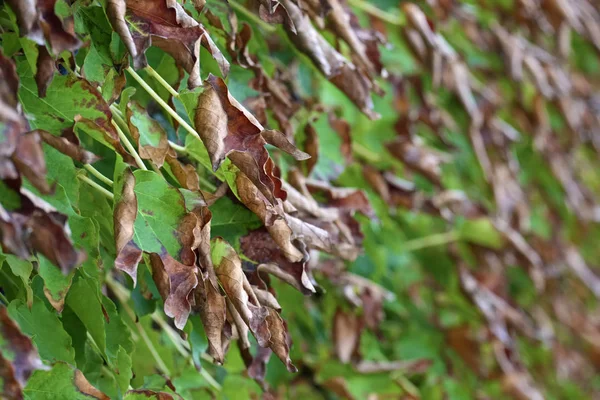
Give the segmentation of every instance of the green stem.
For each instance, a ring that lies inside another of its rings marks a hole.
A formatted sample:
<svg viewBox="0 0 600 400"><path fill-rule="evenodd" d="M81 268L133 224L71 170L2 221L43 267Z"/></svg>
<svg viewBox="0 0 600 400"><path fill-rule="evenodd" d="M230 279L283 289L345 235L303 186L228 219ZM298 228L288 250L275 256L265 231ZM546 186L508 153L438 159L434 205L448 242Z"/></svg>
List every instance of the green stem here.
<svg viewBox="0 0 600 400"><path fill-rule="evenodd" d="M132 77L136 80L159 105L177 121L178 121L181 126L198 139L201 140L199 134L182 118L178 115L176 111L171 108L146 82L130 67L128 67L127 70Z"/></svg>
<svg viewBox="0 0 600 400"><path fill-rule="evenodd" d="M189 351L190 347L189 343L180 338L178 334L173 330L158 311L151 314L151 317L165 332L174 345L178 352L185 358L189 358L193 365L193 363ZM126 302L129 297L130 299L130 291L118 282L107 276L106 283L115 294L132 320L135 321L135 317L134 313ZM206 379L209 384L219 391L223 388L221 386L204 368L200 370L201 375ZM211 357L202 352L201 357L205 360L210 362L214 361L210 358Z"/></svg>
<svg viewBox="0 0 600 400"><path fill-rule="evenodd" d="M164 374L169 377L171 376L170 372L168 368L145 331L144 328L140 322L136 322L136 317L134 312L127 303L128 297L128 291L109 276L107 274L105 282L108 285L118 298L121 305L137 329L142 339L145 343L156 362L159 370Z"/></svg>
<svg viewBox="0 0 600 400"><path fill-rule="evenodd" d="M424 248L437 246L442 245L460 240L460 234L455 231L450 231L442 233L435 234L424 237L411 240L406 242L401 245L401 250L407 252L419 250Z"/></svg>
<svg viewBox="0 0 600 400"><path fill-rule="evenodd" d="M114 200L114 195L106 189L87 177L87 176L78 173L77 178L83 181L98 191L111 200Z"/></svg>
<svg viewBox="0 0 600 400"><path fill-rule="evenodd" d="M147 170L147 169L139 155L126 136L117 123L113 120L111 121L113 125L117 131L119 137L127 149L135 160L139 168L143 170Z"/></svg>
<svg viewBox="0 0 600 400"><path fill-rule="evenodd" d="M175 143L171 141L169 141L169 143L170 147L174 149L176 151L185 155L189 154L186 148Z"/></svg>
<svg viewBox="0 0 600 400"><path fill-rule="evenodd" d="M7 305L10 303L3 293L1 291L0 293L0 300L5 303L5 305L9 306Z"/></svg>
<svg viewBox="0 0 600 400"><path fill-rule="evenodd" d="M84 164L84 168L98 179L107 185L111 187L113 186L113 181L107 177L105 176L92 166L89 164Z"/></svg>
<svg viewBox="0 0 600 400"><path fill-rule="evenodd" d="M397 26L403 26L404 22L401 17L382 10L374 6L367 1L361 0L348 0L348 3L353 6L360 9L365 12L381 20Z"/></svg>
<svg viewBox="0 0 600 400"><path fill-rule="evenodd" d="M174 97L179 97L179 93L160 75L150 66L148 66L144 69L155 79Z"/></svg>
<svg viewBox="0 0 600 400"><path fill-rule="evenodd" d="M238 11L252 21L262 28L268 33L274 33L277 28L264 21L240 4L233 0L229 0L229 4L234 10Z"/></svg>

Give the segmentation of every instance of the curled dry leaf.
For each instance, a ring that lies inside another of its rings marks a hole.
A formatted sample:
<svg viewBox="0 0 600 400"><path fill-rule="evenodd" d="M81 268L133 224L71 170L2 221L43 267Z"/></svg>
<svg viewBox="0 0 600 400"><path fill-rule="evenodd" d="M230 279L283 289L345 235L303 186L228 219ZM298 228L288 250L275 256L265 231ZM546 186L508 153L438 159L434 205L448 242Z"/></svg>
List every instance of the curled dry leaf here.
<svg viewBox="0 0 600 400"><path fill-rule="evenodd" d="M262 220L266 228L285 256L291 262L301 262L306 256L296 246L293 242L293 233L283 216L283 212L280 206L276 207L272 206L253 183L243 173L238 173L236 180L236 184L241 201Z"/></svg>
<svg viewBox="0 0 600 400"><path fill-rule="evenodd" d="M95 387L91 385L84 375L80 370L76 370L75 373L74 384L78 391L82 393L85 396L91 397L100 400L110 400L110 397L105 394L101 391Z"/></svg>
<svg viewBox="0 0 600 400"><path fill-rule="evenodd" d="M175 325L178 329L183 329L191 311L192 304L194 301L193 291L198 284L197 269L195 265L186 265L179 262L165 252L164 254L151 253L150 258L153 278L160 293L164 300L164 310L166 315L174 319Z"/></svg>
<svg viewBox="0 0 600 400"><path fill-rule="evenodd" d="M197 110L195 116L195 125L207 149L215 171L227 157L245 174L272 204L276 204L276 199L285 200L285 192L281 188L281 181L275 169L275 165L264 146L268 143L278 147L298 159L307 159L309 155L298 150L279 131L265 131L261 124L231 96L223 80L213 75L209 75L204 92L199 96Z"/></svg>
<svg viewBox="0 0 600 400"><path fill-rule="evenodd" d="M286 366L289 372L297 372L297 368L293 364L289 356L289 354L291 339L288 331L286 322L281 317L278 312L271 308L267 308L268 312L266 319L270 334L268 346Z"/></svg>
<svg viewBox="0 0 600 400"><path fill-rule="evenodd" d="M307 55L324 75L336 86L366 115L372 119L376 119L380 116L373 111L373 103L371 97L371 91L374 85L369 78L353 64L348 61L319 34L310 21L309 17L303 13L299 6L291 0L284 0L280 3L285 7L296 29L296 33L286 28L289 37L299 50Z"/></svg>
<svg viewBox="0 0 600 400"><path fill-rule="evenodd" d="M255 296L250 303L249 293L246 291L246 287L250 289L250 293L253 297L253 294L242 269L240 258L232 247L221 238L216 238L212 243L211 257L219 281L225 292L244 322L256 338L260 346L264 347L268 346L270 335L267 325L266 319L268 315L267 308L260 306Z"/></svg>
<svg viewBox="0 0 600 400"><path fill-rule="evenodd" d="M138 212L137 198L134 191L135 183L135 177L128 168L124 173L124 184L119 198L115 199L114 218L115 245L116 249L115 267L125 272L132 278L135 286L137 279L137 267L142 258L142 251L135 243L133 239L134 233L134 223Z"/></svg>
<svg viewBox="0 0 600 400"><path fill-rule="evenodd" d="M60 136L53 135L46 131L42 130L37 130L34 132L37 132L45 143L51 146L60 152L83 164L92 164L100 159L98 156L82 148L77 137L73 134L64 134Z"/></svg>
<svg viewBox="0 0 600 400"><path fill-rule="evenodd" d="M41 46L45 46L46 42L49 44L54 55L57 56L64 51L74 51L80 47L81 43L75 35L72 18L68 18L61 20L55 12L56 0L10 0L8 3L16 15L21 35L26 36Z"/></svg>
<svg viewBox="0 0 600 400"><path fill-rule="evenodd" d="M363 323L359 316L345 312L338 308L334 316L333 327L333 337L336 355L342 363L348 363L356 356L359 350L360 337L363 327Z"/></svg>
<svg viewBox="0 0 600 400"><path fill-rule="evenodd" d="M226 301L225 297L221 295L217 286L212 283L207 274L201 272L199 285L197 287L194 294L196 304L195 309L197 309L200 315L208 341L208 348L207 352L218 364L222 364L224 360L224 344L222 340L222 334L226 319Z"/></svg>
<svg viewBox="0 0 600 400"><path fill-rule="evenodd" d="M200 70L200 46L204 47L218 63L222 74L227 75L229 68L229 64L210 37L205 28L190 16L186 12L182 5L173 0L110 0L108 4L108 15L114 29L121 37L133 59L136 70L148 66L144 52L153 44L168 53L190 74L188 84L192 89L201 85Z"/></svg>
<svg viewBox="0 0 600 400"><path fill-rule="evenodd" d="M35 80L38 88L38 96L41 98L45 97L46 91L52 80L54 76L56 70L54 61L47 49L46 46L38 46L38 58L36 63L37 71L35 76Z"/></svg>
<svg viewBox="0 0 600 400"><path fill-rule="evenodd" d="M45 367L41 361L39 355L30 338L24 335L16 324L9 317L5 306L0 309L0 331L5 342L0 349L0 377L3 381L3 385L2 394L10 399L19 399L23 398L22 389L32 372Z"/></svg>
<svg viewBox="0 0 600 400"><path fill-rule="evenodd" d="M288 259L266 229L262 228L250 232L240 239L241 248L244 254L252 260L260 264L257 269L257 274L266 273L271 274L292 286L304 294L310 294L316 291L312 282L312 278L307 270L306 262L302 261L292 262Z"/></svg>
<svg viewBox="0 0 600 400"><path fill-rule="evenodd" d="M15 150L12 156L12 161L19 172L25 177L41 192L45 194L51 193L52 191L46 180L46 175L47 171L40 136L37 131L32 131L19 136Z"/></svg>
<svg viewBox="0 0 600 400"><path fill-rule="evenodd" d="M49 205L31 193L26 194L20 193L21 205L19 209L9 212L0 207L0 243L4 252L11 253L23 258L30 258L34 251L39 252L66 275L74 268L85 260L85 254L75 249L70 238L70 231L66 223L68 217L57 212Z"/></svg>

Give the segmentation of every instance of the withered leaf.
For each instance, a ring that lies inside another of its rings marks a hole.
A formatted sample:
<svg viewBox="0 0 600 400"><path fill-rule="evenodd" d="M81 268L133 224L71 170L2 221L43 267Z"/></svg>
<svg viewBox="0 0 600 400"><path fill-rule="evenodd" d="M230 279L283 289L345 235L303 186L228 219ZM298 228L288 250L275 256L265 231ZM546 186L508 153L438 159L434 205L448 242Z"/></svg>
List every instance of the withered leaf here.
<svg viewBox="0 0 600 400"><path fill-rule="evenodd" d="M258 273L268 273L273 275L294 287L304 294L310 294L315 292L315 288L312 282L312 278L307 270L306 263L301 261L295 262L290 262L277 245L273 239L265 229L261 228L250 232L240 239L241 248L244 254L253 261L260 263L258 269Z"/></svg>
<svg viewBox="0 0 600 400"><path fill-rule="evenodd" d="M212 248L211 257L218 278L227 296L241 316L243 321L249 328L256 338L260 346L265 347L268 345L270 336L266 321L268 310L264 307L260 306L249 285L242 269L240 258L232 247L221 238L216 238L212 243Z"/></svg>
<svg viewBox="0 0 600 400"><path fill-rule="evenodd" d="M227 76L229 69L229 64L210 37L204 27L187 14L184 8L174 0L111 0L108 4L108 15L115 30L122 38L134 60L134 67L138 69L148 66L144 52L153 44L170 54L190 75L188 83L191 89L201 85L200 70L200 45L207 49L219 65L222 75ZM128 22L132 27L128 27Z"/></svg>
<svg viewBox="0 0 600 400"><path fill-rule="evenodd" d="M273 161L264 146L268 143L272 144L289 153L297 159L307 159L308 155L298 150L279 131L265 131L261 124L231 96L223 80L213 75L209 75L204 92L199 96L197 110L195 116L195 124L208 151L214 171L218 168L227 156L256 186L272 204L276 203L276 197L285 201L285 192L281 188L281 180L277 175Z"/></svg>
<svg viewBox="0 0 600 400"><path fill-rule="evenodd" d="M56 0L10 0L8 3L16 14L21 36L27 36L41 46L45 46L45 41L49 44L55 57L64 51L74 51L80 47L81 43L75 35L72 18L67 18L62 20L56 15L55 10Z"/></svg>
<svg viewBox="0 0 600 400"><path fill-rule="evenodd" d="M52 80L54 76L56 70L54 61L47 49L46 46L38 46L38 58L36 63L37 71L35 76L35 80L38 88L38 95L41 99L46 96L46 91Z"/></svg>
<svg viewBox="0 0 600 400"><path fill-rule="evenodd" d="M373 111L373 104L370 91L374 88L369 78L354 65L348 61L319 34L310 21L309 17L303 13L299 6L291 0L282 0L282 3L294 24L296 32L287 29L288 36L298 49L307 55L324 75L336 86L366 115L372 119L376 119L380 116Z"/></svg>
<svg viewBox="0 0 600 400"><path fill-rule="evenodd" d="M220 294L218 288L214 286L207 274L202 273L200 277L200 281L194 293L196 304L195 308L197 309L200 315L208 341L209 346L207 352L217 363L222 364L224 360L224 344L222 340L222 334L226 319L226 304L225 297Z"/></svg>
<svg viewBox="0 0 600 400"><path fill-rule="evenodd" d="M64 134L60 136L53 135L46 131L42 130L35 130L41 137L43 141L62 153L83 164L92 164L100 159L99 157L81 147L77 138L74 134Z"/></svg>
<svg viewBox="0 0 600 400"><path fill-rule="evenodd" d="M283 216L283 210L279 207L273 207L253 183L242 173L238 173L236 180L236 184L241 201L262 220L272 237L288 260L292 262L298 262L304 259L305 255L292 243L293 237L293 233Z"/></svg>
<svg viewBox="0 0 600 400"><path fill-rule="evenodd" d="M357 355L359 348L360 338L363 327L363 323L359 316L346 312L338 308L334 316L333 327L333 338L335 346L335 353L342 363L348 363Z"/></svg>
<svg viewBox="0 0 600 400"><path fill-rule="evenodd" d="M164 300L164 310L166 315L174 319L175 325L178 329L183 329L190 314L193 300L193 290L198 284L197 269L195 265L186 265L179 262L165 252L164 254L151 253L150 258L153 278Z"/></svg>
<svg viewBox="0 0 600 400"><path fill-rule="evenodd" d="M47 194L52 191L46 180L46 175L47 171L40 136L37 131L32 131L19 136L15 150L12 156L12 161L20 173L24 176L41 192Z"/></svg>
<svg viewBox="0 0 600 400"><path fill-rule="evenodd" d="M0 377L3 381L3 388L2 393L9 398L19 399L23 397L22 388L33 371L44 367L30 338L24 335L16 324L9 318L6 307L0 307L0 331L5 341L6 349L13 353L12 355L4 354L0 350Z"/></svg>
<svg viewBox="0 0 600 400"><path fill-rule="evenodd" d="M290 344L291 340L289 334L286 323L274 309L268 308L268 315L266 319L270 333L269 346L271 349L286 366L289 372L297 372L297 368L293 364L289 356Z"/></svg>
<svg viewBox="0 0 600 400"><path fill-rule="evenodd" d="M138 207L137 200L134 190L135 184L135 177L128 168L124 173L124 182L120 199L115 205L114 212L114 222L115 244L117 255L115 261L115 267L127 273L132 278L135 286L137 279L137 267L142 258L142 250L133 242L134 228L134 223L137 216Z"/></svg>

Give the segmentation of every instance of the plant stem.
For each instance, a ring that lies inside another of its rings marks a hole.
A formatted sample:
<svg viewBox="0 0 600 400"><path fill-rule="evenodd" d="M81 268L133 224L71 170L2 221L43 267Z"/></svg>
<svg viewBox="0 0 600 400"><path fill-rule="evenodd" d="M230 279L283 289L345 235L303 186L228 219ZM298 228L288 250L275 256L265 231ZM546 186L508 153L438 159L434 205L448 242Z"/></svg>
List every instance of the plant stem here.
<svg viewBox="0 0 600 400"><path fill-rule="evenodd" d="M125 70L127 70L132 77L138 82L159 105L177 121L179 122L179 124L191 134L200 140L199 134L182 118L178 115L176 111L171 108L146 82L130 67Z"/></svg>
<svg viewBox="0 0 600 400"><path fill-rule="evenodd" d="M85 182L97 190L101 193L106 197L112 200L114 200L114 195L106 189L87 177L87 176L78 173L77 178Z"/></svg>
<svg viewBox="0 0 600 400"><path fill-rule="evenodd" d="M128 315L132 322L136 327L142 339L145 343L156 362L159 370L168 377L170 377L170 371L151 341L140 322L136 322L136 317L134 312L127 303L128 297L128 290L112 279L111 275L107 275L105 281L105 282L115 294L119 300L120 304Z"/></svg>
<svg viewBox="0 0 600 400"><path fill-rule="evenodd" d="M126 136L117 123L113 120L111 121L113 125L117 131L119 137L127 149L135 160L139 168L143 170L147 170L147 169L139 155Z"/></svg>
<svg viewBox="0 0 600 400"><path fill-rule="evenodd" d="M382 10L374 6L367 1L361 0L348 0L348 3L353 6L360 9L369 14L381 20L397 26L403 26L404 22L401 17Z"/></svg>
<svg viewBox="0 0 600 400"><path fill-rule="evenodd" d="M229 0L229 4L234 10L238 11L246 16L246 17L269 33L273 33L276 31L276 27L273 26L264 21L236 1L234 0Z"/></svg>
<svg viewBox="0 0 600 400"><path fill-rule="evenodd" d="M107 177L105 176L92 166L89 164L84 164L84 168L98 179L107 185L111 187L113 186L113 181Z"/></svg>
<svg viewBox="0 0 600 400"><path fill-rule="evenodd" d="M191 364L194 364L189 352L190 348L190 344L179 337L179 336L164 319L160 312L157 311L151 314L151 318L163 329L179 353L185 358L190 357ZM126 303L128 298L130 298L130 291L118 282L107 276L106 283L113 291L132 320L135 321L135 316L133 312ZM221 385L203 368L199 372L207 381L211 385L218 391L222 389ZM201 356L205 361L214 362L207 354L203 353L202 352Z"/></svg>
<svg viewBox="0 0 600 400"><path fill-rule="evenodd" d="M177 91L160 75L150 66L148 66L144 69L154 78L174 97L179 97L179 95Z"/></svg>
<svg viewBox="0 0 600 400"><path fill-rule="evenodd" d="M188 153L188 152L185 147L179 145L171 141L169 141L169 144L171 148L180 153L187 155Z"/></svg>
<svg viewBox="0 0 600 400"><path fill-rule="evenodd" d="M408 241L402 244L401 250L407 252L423 249L424 248L437 246L453 242L460 240L460 236L458 232L454 231L450 231L442 233L435 234L419 238Z"/></svg>

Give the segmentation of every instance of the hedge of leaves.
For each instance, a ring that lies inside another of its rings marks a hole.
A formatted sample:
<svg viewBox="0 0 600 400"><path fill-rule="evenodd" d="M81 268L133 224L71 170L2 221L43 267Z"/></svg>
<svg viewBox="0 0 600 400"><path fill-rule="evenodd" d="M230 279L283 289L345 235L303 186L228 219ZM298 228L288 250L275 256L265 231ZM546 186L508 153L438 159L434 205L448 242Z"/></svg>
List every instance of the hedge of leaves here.
<svg viewBox="0 0 600 400"><path fill-rule="evenodd" d="M350 0L10 0L0 3L0 393L5 399L287 399L502 399L579 399L600 397L600 280L598 276L600 204L600 8L594 0L378 1Z"/></svg>

